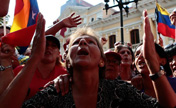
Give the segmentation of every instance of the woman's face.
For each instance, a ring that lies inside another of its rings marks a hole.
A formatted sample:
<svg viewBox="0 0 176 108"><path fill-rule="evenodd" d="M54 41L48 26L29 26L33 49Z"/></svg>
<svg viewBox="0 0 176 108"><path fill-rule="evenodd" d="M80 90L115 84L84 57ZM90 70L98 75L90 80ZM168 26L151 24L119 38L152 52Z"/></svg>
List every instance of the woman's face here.
<svg viewBox="0 0 176 108"><path fill-rule="evenodd" d="M139 46L136 51L135 56L135 63L137 70L141 73L145 74L149 74L149 72L147 66L143 57L142 50L142 46Z"/></svg>
<svg viewBox="0 0 176 108"><path fill-rule="evenodd" d="M70 51L69 53L70 59L70 63L73 67L77 67L78 65L78 68L85 67L85 68L89 68L89 69L96 66L99 68L98 65L100 61L101 57L100 49L99 48L96 41L93 37L87 35L83 35L81 36L76 38L73 42L70 48L69 47Z"/></svg>
<svg viewBox="0 0 176 108"><path fill-rule="evenodd" d="M176 76L176 55L174 56L173 56L170 62L170 66L173 72L173 76Z"/></svg>
<svg viewBox="0 0 176 108"><path fill-rule="evenodd" d="M121 63L123 65L131 65L132 63L132 56L131 51L127 48L126 47L122 48L119 52L119 54L120 54L122 58Z"/></svg>

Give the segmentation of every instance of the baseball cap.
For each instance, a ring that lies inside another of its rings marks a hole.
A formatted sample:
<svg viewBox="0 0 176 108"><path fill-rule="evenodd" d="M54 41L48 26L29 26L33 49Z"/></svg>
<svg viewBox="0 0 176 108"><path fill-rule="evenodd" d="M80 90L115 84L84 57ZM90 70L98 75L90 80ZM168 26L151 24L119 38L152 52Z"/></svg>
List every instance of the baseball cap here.
<svg viewBox="0 0 176 108"><path fill-rule="evenodd" d="M121 59L121 55L109 49L110 50L108 50L104 52L105 56L113 56L117 59L121 61L122 57Z"/></svg>
<svg viewBox="0 0 176 108"><path fill-rule="evenodd" d="M59 38L58 40L55 36L51 35L47 35L45 36L47 41L48 40L49 40L56 44L59 49L60 49L60 43Z"/></svg>

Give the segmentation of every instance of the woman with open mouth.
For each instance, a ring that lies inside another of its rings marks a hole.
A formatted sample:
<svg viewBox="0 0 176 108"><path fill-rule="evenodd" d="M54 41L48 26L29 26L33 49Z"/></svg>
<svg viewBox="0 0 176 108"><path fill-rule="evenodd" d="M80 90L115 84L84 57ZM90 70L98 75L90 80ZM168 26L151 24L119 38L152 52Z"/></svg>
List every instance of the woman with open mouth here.
<svg viewBox="0 0 176 108"><path fill-rule="evenodd" d="M77 30L74 34L71 35L70 41L69 48L66 60L66 67L73 81L68 85L68 80L62 79L58 79L59 83L64 83L66 88L70 87L69 88L68 93L63 96L60 91L58 94L53 84L38 93L32 98L26 101L23 105L24 108L29 107L41 107L64 108L69 108L73 107L80 108L118 108L116 107L123 108L128 108L132 107L137 108L155 108L161 105L165 107L166 104L169 108L171 104L167 102L165 103L160 103L171 96L166 95L162 95L168 93L168 90L161 94L157 94L159 95L158 103L156 99L144 94L144 93L140 92L130 84L123 81L117 79L113 80L107 80L103 78L102 72L105 71L106 59L101 45L97 37L98 37L96 33L91 29L89 28L82 28ZM157 89L163 89L157 85L164 84L160 82L155 83Z"/></svg>

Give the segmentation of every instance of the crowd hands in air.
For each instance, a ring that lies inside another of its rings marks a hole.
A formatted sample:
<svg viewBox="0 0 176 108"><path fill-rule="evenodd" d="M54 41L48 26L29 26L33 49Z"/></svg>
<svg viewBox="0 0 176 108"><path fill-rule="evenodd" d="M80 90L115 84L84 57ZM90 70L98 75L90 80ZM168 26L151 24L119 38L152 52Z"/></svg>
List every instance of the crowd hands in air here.
<svg viewBox="0 0 176 108"><path fill-rule="evenodd" d="M25 62L19 62L20 55L13 46L3 43L0 44L0 61L1 65L0 78L0 107L3 108L40 107L51 108L49 107L58 108L68 108L72 107L83 108L110 108L115 107L126 108L130 107L139 108L158 108L156 107L172 108L176 107L176 98L175 94L176 90L176 45L175 43L165 46L164 47L161 37L158 41L158 43L154 42L154 38L150 26L146 9L143 13L144 21L144 29L143 42L136 48L135 52L133 52L131 43L123 43L117 42L114 46L114 51L111 50L103 51L102 46L108 41L103 37L100 42L98 38L99 36L93 29L86 27L78 28L70 37L66 44L64 56L60 54L60 42L54 35L61 29L65 27L71 28L72 27L77 27L81 22L81 17L74 13L61 21L57 20L53 23L54 25L45 32L45 19L41 13L38 14L36 32L33 44L26 52L25 57L29 56ZM170 16L171 21L174 25L176 22L176 12L173 11ZM1 16L6 15L5 8L3 12L1 8L0 11ZM3 36L3 28L0 28L1 36ZM4 4L9 3L9 0L8 0ZM6 10L8 12L8 4ZM3 70L2 66L5 67Z"/></svg>

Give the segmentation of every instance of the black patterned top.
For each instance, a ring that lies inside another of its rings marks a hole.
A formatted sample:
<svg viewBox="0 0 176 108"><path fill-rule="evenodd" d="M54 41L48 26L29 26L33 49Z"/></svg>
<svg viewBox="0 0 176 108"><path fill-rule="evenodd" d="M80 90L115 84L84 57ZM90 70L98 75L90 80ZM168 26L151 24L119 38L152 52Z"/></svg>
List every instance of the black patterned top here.
<svg viewBox="0 0 176 108"><path fill-rule="evenodd" d="M117 80L106 80L102 79L104 80L100 80L98 92L97 107L98 108L155 108L159 107L159 105L156 99L148 96L143 93L139 91L130 84L127 83L121 80L115 79ZM61 93L57 94L56 90L53 85L50 85L50 86L39 92L33 97L25 102L24 103L22 107L25 108L69 108L75 108L74 100L73 99L72 92L70 89L69 93L63 96L62 97Z"/></svg>

